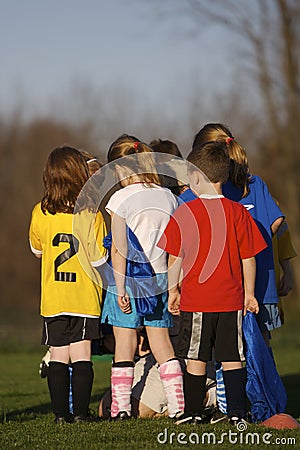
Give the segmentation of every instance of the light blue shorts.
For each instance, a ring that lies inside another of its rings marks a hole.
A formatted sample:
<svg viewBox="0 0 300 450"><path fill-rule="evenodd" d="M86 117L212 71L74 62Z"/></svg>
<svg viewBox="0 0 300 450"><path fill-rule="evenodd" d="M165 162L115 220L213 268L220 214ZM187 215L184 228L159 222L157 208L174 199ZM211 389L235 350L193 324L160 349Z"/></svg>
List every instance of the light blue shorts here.
<svg viewBox="0 0 300 450"><path fill-rule="evenodd" d="M173 322L171 313L168 310L167 274L156 274L156 281L162 292L158 297L159 297L158 303L153 314L142 317L137 314L136 310L135 301L129 288L126 289L130 297L132 312L129 314L125 314L119 307L117 302L116 287L114 286L108 286L105 299L101 317L101 323L107 323L117 327L128 328L133 328L135 329L143 325L146 326L162 328L169 328L173 326Z"/></svg>

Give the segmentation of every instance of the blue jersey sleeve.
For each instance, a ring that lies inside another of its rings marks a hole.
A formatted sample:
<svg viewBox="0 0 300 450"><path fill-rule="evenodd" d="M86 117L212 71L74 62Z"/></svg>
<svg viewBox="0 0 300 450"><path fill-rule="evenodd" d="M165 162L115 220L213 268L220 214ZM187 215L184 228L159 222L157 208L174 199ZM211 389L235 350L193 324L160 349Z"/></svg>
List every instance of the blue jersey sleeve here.
<svg viewBox="0 0 300 450"><path fill-rule="evenodd" d="M262 193L267 213L269 217L269 219L270 227L274 222L274 221L280 217L284 217L283 213L271 195L266 184L261 178L257 177L259 180L261 184L262 189Z"/></svg>

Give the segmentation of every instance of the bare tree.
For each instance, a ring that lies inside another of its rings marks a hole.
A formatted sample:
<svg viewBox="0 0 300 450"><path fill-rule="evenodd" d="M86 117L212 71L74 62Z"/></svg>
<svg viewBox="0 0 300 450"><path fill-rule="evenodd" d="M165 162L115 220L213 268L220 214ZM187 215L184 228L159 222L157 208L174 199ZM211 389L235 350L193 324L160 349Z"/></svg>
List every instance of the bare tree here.
<svg viewBox="0 0 300 450"><path fill-rule="evenodd" d="M298 180L300 173L300 154L298 141L300 118L300 60L299 56L300 40L300 0L185 0L173 2L167 1L162 4L161 8L169 11L168 17L180 16L184 15L189 18L189 26L194 24L191 36L195 36L205 27L216 25L220 26L237 37L235 41L239 55L238 65L251 80L258 90L264 113L262 121L263 133L259 130L262 137L258 151L263 169L264 178L274 187L275 193L285 209L296 246L300 249L300 235L298 231L300 218L300 191L298 187Z"/></svg>

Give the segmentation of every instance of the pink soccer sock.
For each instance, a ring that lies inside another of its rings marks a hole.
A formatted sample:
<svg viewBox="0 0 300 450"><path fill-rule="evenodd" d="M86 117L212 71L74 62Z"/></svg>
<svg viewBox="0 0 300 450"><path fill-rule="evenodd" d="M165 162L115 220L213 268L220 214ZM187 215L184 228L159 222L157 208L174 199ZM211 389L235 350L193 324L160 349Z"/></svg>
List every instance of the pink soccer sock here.
<svg viewBox="0 0 300 450"><path fill-rule="evenodd" d="M184 404L183 381L183 376L180 364L178 360L172 359L162 364L159 368L160 377L163 384L164 389L167 400L168 406L168 413L169 417L174 417L176 413L184 411Z"/></svg>
<svg viewBox="0 0 300 450"><path fill-rule="evenodd" d="M112 394L111 413L111 417L116 417L120 411L126 411L131 416L131 394L134 375L134 367L112 367L111 378L111 390Z"/></svg>

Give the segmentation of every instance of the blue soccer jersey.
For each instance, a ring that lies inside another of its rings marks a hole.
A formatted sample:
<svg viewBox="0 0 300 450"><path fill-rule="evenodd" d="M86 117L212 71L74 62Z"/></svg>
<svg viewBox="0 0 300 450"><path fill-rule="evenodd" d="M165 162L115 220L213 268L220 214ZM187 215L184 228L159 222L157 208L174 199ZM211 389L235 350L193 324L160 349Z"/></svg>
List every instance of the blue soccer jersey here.
<svg viewBox="0 0 300 450"><path fill-rule="evenodd" d="M264 181L259 176L252 176L249 186L251 192L245 197L241 199L242 191L229 182L223 185L223 193L225 197L243 204L252 216L259 228L268 246L265 250L256 255L256 265L257 263L256 276L255 295L259 303L278 303L278 296L276 286L276 282L272 244L272 237L271 226L275 220L284 215L272 197Z"/></svg>

